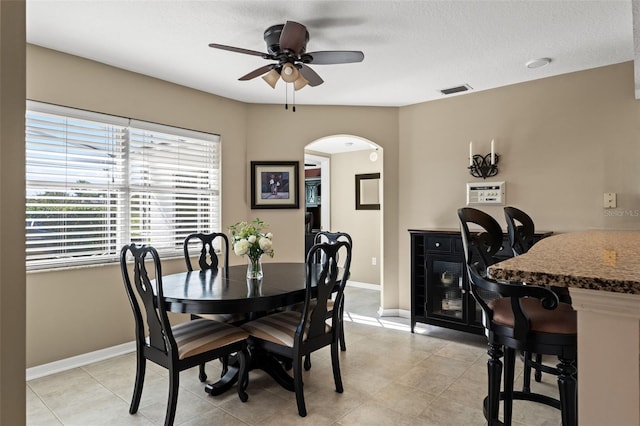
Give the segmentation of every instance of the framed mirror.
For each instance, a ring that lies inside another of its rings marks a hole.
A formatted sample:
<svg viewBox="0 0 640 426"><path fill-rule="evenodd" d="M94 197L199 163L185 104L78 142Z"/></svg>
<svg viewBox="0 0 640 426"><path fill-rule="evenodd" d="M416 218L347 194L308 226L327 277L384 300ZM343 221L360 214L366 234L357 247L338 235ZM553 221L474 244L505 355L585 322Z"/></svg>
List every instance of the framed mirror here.
<svg viewBox="0 0 640 426"><path fill-rule="evenodd" d="M380 173L371 173L367 174L361 174L355 175L356 208L356 210L380 210L380 190L379 186L380 180Z"/></svg>

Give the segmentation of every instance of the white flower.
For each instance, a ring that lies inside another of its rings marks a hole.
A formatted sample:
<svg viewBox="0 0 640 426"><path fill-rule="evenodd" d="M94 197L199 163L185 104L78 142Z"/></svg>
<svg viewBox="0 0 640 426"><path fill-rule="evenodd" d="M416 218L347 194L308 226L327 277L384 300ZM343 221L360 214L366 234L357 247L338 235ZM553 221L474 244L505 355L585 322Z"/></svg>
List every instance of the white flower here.
<svg viewBox="0 0 640 426"><path fill-rule="evenodd" d="M259 240L259 244L260 248L263 252L267 252L271 251L272 247L272 240L267 237L261 237Z"/></svg>
<svg viewBox="0 0 640 426"><path fill-rule="evenodd" d="M274 254L272 241L273 233L263 233L264 229L269 226L263 221L257 218L251 222L241 221L229 227L229 230L234 253L239 256L246 255L253 259L265 254L273 258Z"/></svg>
<svg viewBox="0 0 640 426"><path fill-rule="evenodd" d="M233 249L235 254L239 256L241 256L247 253L251 245L248 240L244 239L240 239L234 244Z"/></svg>

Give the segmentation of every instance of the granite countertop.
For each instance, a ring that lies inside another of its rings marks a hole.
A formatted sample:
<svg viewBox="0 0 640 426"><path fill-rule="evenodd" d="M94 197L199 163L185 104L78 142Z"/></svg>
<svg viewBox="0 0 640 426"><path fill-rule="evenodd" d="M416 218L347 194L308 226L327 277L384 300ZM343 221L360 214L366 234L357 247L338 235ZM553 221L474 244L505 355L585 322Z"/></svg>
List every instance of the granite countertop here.
<svg viewBox="0 0 640 426"><path fill-rule="evenodd" d="M539 285L581 288L624 293L640 294L640 231L583 231L555 235L542 239L529 250L526 254L503 261L489 267L489 275L496 279L526 282Z"/></svg>

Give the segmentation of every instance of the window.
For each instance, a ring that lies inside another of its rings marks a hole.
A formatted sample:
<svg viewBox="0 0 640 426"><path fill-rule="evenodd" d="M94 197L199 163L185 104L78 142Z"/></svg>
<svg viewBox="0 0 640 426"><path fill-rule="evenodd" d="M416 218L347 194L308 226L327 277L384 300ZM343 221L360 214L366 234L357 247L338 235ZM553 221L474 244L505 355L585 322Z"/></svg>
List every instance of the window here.
<svg viewBox="0 0 640 426"><path fill-rule="evenodd" d="M130 242L151 244L164 256L181 256L183 239L191 232L214 232L220 230L220 136L35 102L28 102L26 118L26 258L28 269L36 269L117 261L121 246Z"/></svg>

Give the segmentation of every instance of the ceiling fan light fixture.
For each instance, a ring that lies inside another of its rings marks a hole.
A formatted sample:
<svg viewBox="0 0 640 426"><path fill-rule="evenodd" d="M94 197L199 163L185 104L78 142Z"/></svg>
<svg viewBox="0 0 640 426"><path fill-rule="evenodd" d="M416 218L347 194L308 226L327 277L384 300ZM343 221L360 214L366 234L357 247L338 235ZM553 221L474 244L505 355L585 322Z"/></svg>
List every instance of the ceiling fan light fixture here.
<svg viewBox="0 0 640 426"><path fill-rule="evenodd" d="M301 74L294 82L294 90L299 90L305 87L308 83L308 82Z"/></svg>
<svg viewBox="0 0 640 426"><path fill-rule="evenodd" d="M287 63L283 65L280 76L283 80L284 81L288 83L292 83L296 81L298 78L300 74L298 70L294 65L290 63Z"/></svg>
<svg viewBox="0 0 640 426"><path fill-rule="evenodd" d="M280 74L274 69L270 71L262 77L264 81L268 83L274 90L277 83L280 76Z"/></svg>

